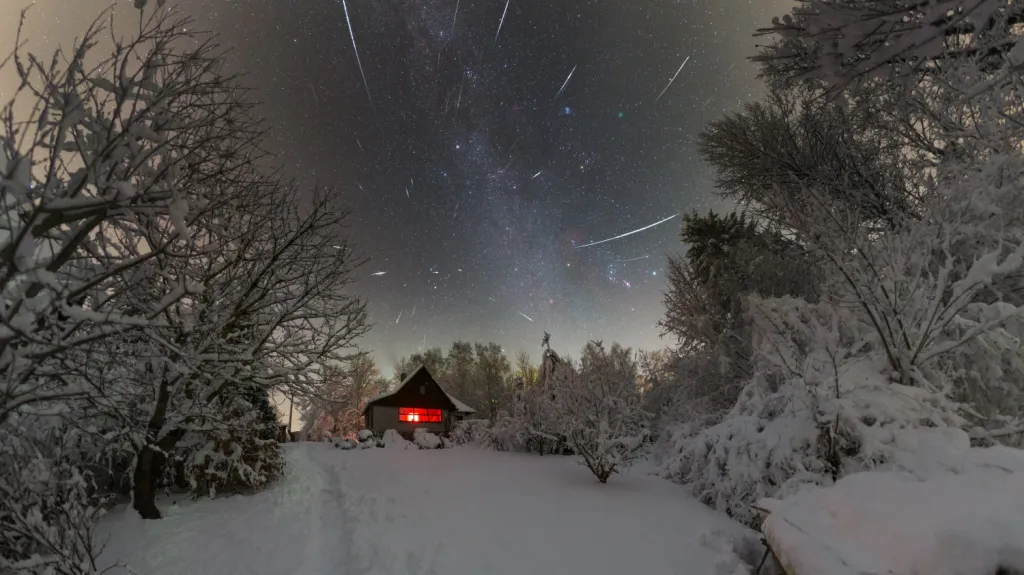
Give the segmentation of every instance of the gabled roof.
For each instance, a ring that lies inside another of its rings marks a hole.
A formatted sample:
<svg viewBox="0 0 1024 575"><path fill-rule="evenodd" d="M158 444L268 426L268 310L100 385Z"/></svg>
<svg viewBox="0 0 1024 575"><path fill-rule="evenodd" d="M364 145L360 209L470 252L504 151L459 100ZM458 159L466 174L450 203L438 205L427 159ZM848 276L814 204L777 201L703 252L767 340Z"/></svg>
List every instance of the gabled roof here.
<svg viewBox="0 0 1024 575"><path fill-rule="evenodd" d="M457 412L465 413L469 414L476 413L476 410L472 408L466 404L462 402L450 394L445 392L448 398L455 404Z"/></svg>
<svg viewBox="0 0 1024 575"><path fill-rule="evenodd" d="M454 411L469 414L477 412L475 410L446 392L440 385L431 375L424 365L421 365L410 374L393 390L389 392L375 396L369 399L362 411L364 415L370 406L386 398L396 395L408 384L424 375L432 381L442 392L452 405ZM423 371L423 375L419 374Z"/></svg>
<svg viewBox="0 0 1024 575"><path fill-rule="evenodd" d="M426 370L425 365L421 365L410 374L397 386L391 391L374 396L367 400L367 403L363 410L364 414L369 405L381 399L395 395L400 390L411 381L416 374L421 370Z"/></svg>

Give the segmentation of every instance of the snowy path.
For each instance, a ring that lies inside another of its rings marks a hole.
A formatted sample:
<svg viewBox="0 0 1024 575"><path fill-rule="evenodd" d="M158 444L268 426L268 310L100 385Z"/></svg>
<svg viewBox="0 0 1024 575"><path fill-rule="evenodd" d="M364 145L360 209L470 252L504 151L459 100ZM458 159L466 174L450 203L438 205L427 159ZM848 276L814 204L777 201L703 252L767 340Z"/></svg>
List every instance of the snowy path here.
<svg viewBox="0 0 1024 575"><path fill-rule="evenodd" d="M346 513L336 467L322 467L312 458L305 444L286 445L287 472L284 479L266 491L255 495L195 501L186 498L177 505L166 499L158 503L165 517L158 521L144 521L128 508L117 510L101 522L100 534L111 538L103 556L106 565L116 560L127 563L132 570L144 575L183 574L290 574L315 575L340 572L337 566L351 563L349 540L352 534L342 528Z"/></svg>
<svg viewBox="0 0 1024 575"><path fill-rule="evenodd" d="M555 573L568 575L639 574L713 574L717 554L699 543L703 533L716 529L740 533L743 528L688 498L679 486L638 472L612 478L608 485L598 485L588 471L570 458L497 453L471 448L430 451L387 449L340 451L327 444L306 443L287 446L288 473L279 485L259 495L187 503L177 507L162 504L167 518L154 522L139 521L131 513L117 512L103 524L112 537L106 558L120 557L138 572L159 575L176 573L211 574L521 575L525 573Z"/></svg>

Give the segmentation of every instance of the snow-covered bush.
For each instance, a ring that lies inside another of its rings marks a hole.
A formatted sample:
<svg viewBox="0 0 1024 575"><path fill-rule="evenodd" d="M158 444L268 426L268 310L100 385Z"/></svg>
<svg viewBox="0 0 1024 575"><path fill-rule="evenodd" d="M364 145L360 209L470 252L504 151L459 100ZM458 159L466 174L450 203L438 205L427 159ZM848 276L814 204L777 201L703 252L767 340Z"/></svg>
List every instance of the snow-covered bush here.
<svg viewBox="0 0 1024 575"><path fill-rule="evenodd" d="M418 428L414 430L413 437L413 443L421 449L439 449L442 445L441 439L436 435L422 428Z"/></svg>
<svg viewBox="0 0 1024 575"><path fill-rule="evenodd" d="M448 436L454 445L467 445L471 444L489 447L492 445L491 432L491 421L482 419L468 419L455 422Z"/></svg>
<svg viewBox="0 0 1024 575"><path fill-rule="evenodd" d="M172 460L180 463L172 468L180 470L188 489L196 495L205 494L212 497L219 493L237 493L262 488L282 475L284 468L284 461L279 443L274 439L264 439L251 434L226 432L210 434L194 434L183 439Z"/></svg>
<svg viewBox="0 0 1024 575"><path fill-rule="evenodd" d="M381 447L390 448L409 449L416 448L416 445L402 437L400 433L393 429L387 429L384 433L378 445Z"/></svg>
<svg viewBox="0 0 1024 575"><path fill-rule="evenodd" d="M82 466L74 447L76 432L53 429L36 437L27 437L25 431L29 423L15 415L5 424L0 424L0 573L16 575L49 575L53 573L72 575L98 575L101 571L96 562L101 546L94 533L95 521L99 518L105 499L104 494L98 491L90 473Z"/></svg>
<svg viewBox="0 0 1024 575"><path fill-rule="evenodd" d="M284 460L277 439L277 415L265 390L259 386L251 384L227 394L215 405L223 427L211 430L187 433L170 457L165 468L168 482L187 489L197 496L205 494L212 497L220 493L234 493L260 489L281 476L284 468Z"/></svg>
<svg viewBox="0 0 1024 575"><path fill-rule="evenodd" d="M536 384L524 390L517 390L513 397L510 409L500 411L494 423L482 435L478 444L500 451L537 453L541 455L550 454L563 454L569 451L558 414L558 407L553 393L545 390L542 386Z"/></svg>
<svg viewBox="0 0 1024 575"><path fill-rule="evenodd" d="M561 380L571 378L574 367L566 361L553 370L554 373L546 386L538 385L531 386L522 392L520 400L520 416L525 426L526 435L525 450L532 453L544 454L566 454L571 453L563 426L557 400L557 395Z"/></svg>
<svg viewBox="0 0 1024 575"><path fill-rule="evenodd" d="M750 298L757 354L753 357L757 372L731 411L718 424L703 429L684 424L670 431L661 445L667 455L662 462L662 475L689 486L700 500L753 527L758 519L751 505L762 497L783 497L807 484L826 485L847 473L876 467L888 461L896 448L898 436L917 427L957 427L964 422L957 414L957 406L940 392L893 383L887 375L884 353L872 346L873 330L859 323L856 316L823 303L811 304L791 298L769 299Z"/></svg>
<svg viewBox="0 0 1024 575"><path fill-rule="evenodd" d="M484 436L483 446L499 451L510 451L515 452L524 451L528 435L526 429L526 421L517 413L519 405L514 405L511 412L504 410L499 411L493 423L488 430L488 434Z"/></svg>
<svg viewBox="0 0 1024 575"><path fill-rule="evenodd" d="M357 434L357 439L361 442L365 442L371 440L373 437L373 432L368 429L360 429Z"/></svg>
<svg viewBox="0 0 1024 575"><path fill-rule="evenodd" d="M559 383L557 390L557 403L562 419L561 428L570 446L601 483L605 483L612 474L629 465L644 454L648 445L649 427L649 415L642 408L642 400L637 385L637 367L628 350L615 344L607 351L600 342L590 342L584 348L578 374L572 374Z"/></svg>
<svg viewBox="0 0 1024 575"><path fill-rule="evenodd" d="M348 450L355 449L359 445L358 442L350 438L332 438L332 444L337 448L344 450Z"/></svg>

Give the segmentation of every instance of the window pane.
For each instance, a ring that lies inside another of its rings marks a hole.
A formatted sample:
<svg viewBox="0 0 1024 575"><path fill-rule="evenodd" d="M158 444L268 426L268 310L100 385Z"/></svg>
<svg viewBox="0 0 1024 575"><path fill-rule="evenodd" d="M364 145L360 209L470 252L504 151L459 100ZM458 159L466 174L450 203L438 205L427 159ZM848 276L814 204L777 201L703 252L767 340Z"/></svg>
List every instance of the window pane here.
<svg viewBox="0 0 1024 575"><path fill-rule="evenodd" d="M429 422L436 423L441 423L443 420L442 410L438 409L399 407L399 420L404 422L417 423Z"/></svg>

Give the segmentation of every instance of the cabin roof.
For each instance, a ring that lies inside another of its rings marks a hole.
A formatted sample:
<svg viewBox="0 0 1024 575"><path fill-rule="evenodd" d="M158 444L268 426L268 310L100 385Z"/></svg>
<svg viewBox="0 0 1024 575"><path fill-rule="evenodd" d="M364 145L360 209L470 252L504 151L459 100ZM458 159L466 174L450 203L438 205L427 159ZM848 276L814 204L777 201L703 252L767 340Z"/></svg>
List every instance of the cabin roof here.
<svg viewBox="0 0 1024 575"><path fill-rule="evenodd" d="M452 411L470 414L477 411L445 391L435 379L431 375L424 365L421 365L410 374L393 390L389 392L375 396L369 399L362 411L363 415L374 404L380 401L398 394L403 388L414 380L425 376L441 390L445 397L452 405Z"/></svg>

